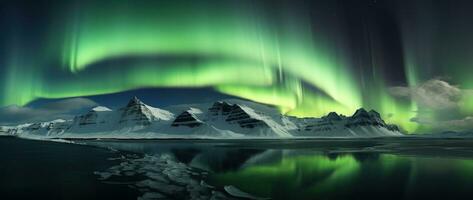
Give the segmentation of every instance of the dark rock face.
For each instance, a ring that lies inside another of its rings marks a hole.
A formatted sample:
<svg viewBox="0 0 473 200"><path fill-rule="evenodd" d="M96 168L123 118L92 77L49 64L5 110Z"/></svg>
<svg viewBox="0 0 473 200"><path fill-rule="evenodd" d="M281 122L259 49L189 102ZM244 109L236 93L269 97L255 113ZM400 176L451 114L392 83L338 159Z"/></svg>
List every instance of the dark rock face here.
<svg viewBox="0 0 473 200"><path fill-rule="evenodd" d="M209 110L209 118L214 119L218 117L219 115L224 117L225 121L230 123L231 124L238 124L240 127L245 128L266 127L269 128L269 127L264 121L257 119L253 118L244 110L238 105L236 104L229 104L226 102L217 102L213 104L213 105Z"/></svg>
<svg viewBox="0 0 473 200"><path fill-rule="evenodd" d="M376 126L387 127L386 123L381 118L379 113L373 110L367 112L365 109L361 108L354 113L352 117L349 118L348 123L344 126L348 127L363 126Z"/></svg>
<svg viewBox="0 0 473 200"><path fill-rule="evenodd" d="M337 112L330 112L329 114L321 118L321 120L312 122L307 124L303 128L304 131L321 132L326 131L330 131L336 128L335 123L337 123L343 120L345 118L335 113Z"/></svg>
<svg viewBox="0 0 473 200"><path fill-rule="evenodd" d="M323 118L329 121L338 121L342 120L342 117L335 112L331 112L326 116Z"/></svg>
<svg viewBox="0 0 473 200"><path fill-rule="evenodd" d="M388 130L401 132L401 131L397 125L391 124L387 124L386 127Z"/></svg>
<svg viewBox="0 0 473 200"><path fill-rule="evenodd" d="M316 121L308 124L302 130L315 132L324 131L330 131L335 129L337 124L341 125L346 128L352 128L364 126L370 126L383 127L389 130L394 131L399 131L399 128L395 125L386 124L384 120L381 117L379 113L373 110L369 111L369 112L362 108L360 108L350 117L341 116L334 112L330 112L327 116L322 117L320 121Z"/></svg>
<svg viewBox="0 0 473 200"><path fill-rule="evenodd" d="M52 132L62 132L70 128L70 123L65 122L61 122L57 123L52 122L48 124L47 129L48 130Z"/></svg>
<svg viewBox="0 0 473 200"><path fill-rule="evenodd" d="M334 123L329 121L321 121L313 124L309 124L305 126L304 130L307 131L312 131L316 132L325 131L331 131L334 127Z"/></svg>
<svg viewBox="0 0 473 200"><path fill-rule="evenodd" d="M24 128L25 130L32 131L38 130L42 128L41 125L41 123L34 123Z"/></svg>
<svg viewBox="0 0 473 200"><path fill-rule="evenodd" d="M202 122L198 120L195 116L187 111L183 111L179 116L178 115L171 125L176 127L179 126L196 127L202 125Z"/></svg>
<svg viewBox="0 0 473 200"><path fill-rule="evenodd" d="M379 113L374 110L370 110L369 112L362 108L360 108L354 113L352 117L350 117L348 122L345 127L364 126L372 126L383 127L389 130L394 131L399 131L399 128L395 125L390 124L386 124L384 120L381 117Z"/></svg>
<svg viewBox="0 0 473 200"><path fill-rule="evenodd" d="M74 124L82 127L83 126L94 125L99 124L110 123L104 120L107 120L105 119L100 119L99 116L103 111L97 111L94 109L91 110L86 113L87 114L77 116L74 118L73 123Z"/></svg>
<svg viewBox="0 0 473 200"><path fill-rule="evenodd" d="M151 125L151 121L154 120L152 117L153 116L151 110L149 110L144 103L139 100L138 98L134 97L133 97L126 106L126 107L119 109L122 113L119 122L121 124L126 123L130 123L137 125L141 125L146 126Z"/></svg>
<svg viewBox="0 0 473 200"><path fill-rule="evenodd" d="M90 111L84 115L79 116L74 120L77 120L79 125L81 126L93 124L97 124L97 120L98 116L97 112L96 112L92 110Z"/></svg>
<svg viewBox="0 0 473 200"><path fill-rule="evenodd" d="M209 108L209 116L211 117L215 117L219 115L226 116L234 109L236 105L231 105L226 102L222 102L218 101L220 102L215 102L212 107Z"/></svg>
<svg viewBox="0 0 473 200"><path fill-rule="evenodd" d="M252 118L250 115L243 110L240 106L234 104L234 108L229 114L225 121L232 123L237 123L243 128L265 127L269 128L269 127L264 121Z"/></svg>
<svg viewBox="0 0 473 200"><path fill-rule="evenodd" d="M62 133L69 133L76 134L124 130L124 133L141 131L168 130L173 134L173 129L166 129L172 127L181 127L198 128L196 133L205 133L207 125L212 132L226 131L225 134L234 132L240 134L264 136L287 136L294 135L309 136L313 135L320 136L348 136L361 134L372 135L380 134L391 135L401 135L397 133L389 133L386 129L396 132L400 132L396 125L386 124L378 112L372 110L368 111L362 108L357 110L352 116L346 116L331 112L321 118L302 118L283 116L273 110L268 110L254 104L247 104L232 100L215 102L208 110L201 111L202 107L192 108L182 112L176 117L172 112L149 106L135 97L128 102L126 106L116 111L101 106L97 107L82 115L75 117L73 121L56 120L51 122L25 124L12 128L2 129L0 125L0 133L14 134L18 135L31 133L52 136ZM172 109L182 108L182 106Z"/></svg>
<svg viewBox="0 0 473 200"><path fill-rule="evenodd" d="M69 129L71 124L67 122L44 122L42 123L34 123L28 126L21 128L21 130L26 131L33 133L47 132L49 134L57 134L62 133L67 130ZM8 134L12 134L13 135L17 133L19 131L18 128L14 128L16 129L12 129L8 130Z"/></svg>

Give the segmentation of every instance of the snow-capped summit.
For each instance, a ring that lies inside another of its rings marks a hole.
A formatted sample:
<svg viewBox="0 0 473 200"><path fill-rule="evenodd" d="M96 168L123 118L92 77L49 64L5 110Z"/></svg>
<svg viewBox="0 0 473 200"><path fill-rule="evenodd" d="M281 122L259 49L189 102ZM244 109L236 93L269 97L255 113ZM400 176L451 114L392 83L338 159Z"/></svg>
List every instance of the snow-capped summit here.
<svg viewBox="0 0 473 200"><path fill-rule="evenodd" d="M287 129L282 126L282 115L278 114L276 117L272 117L273 113L269 111L269 108L266 108L262 105L249 107L250 103L246 103L241 101L234 101L233 102L221 101L215 102L208 110L208 123L218 128L229 129L236 131L236 132L251 136L268 136L289 137L291 136Z"/></svg>
<svg viewBox="0 0 473 200"><path fill-rule="evenodd" d="M126 106L120 109L121 115L119 122L120 124L150 126L153 121L166 120L166 121L171 120L174 116L174 114L168 111L161 109L152 107L145 104L140 100L136 97L133 97Z"/></svg>
<svg viewBox="0 0 473 200"><path fill-rule="evenodd" d="M76 116L71 120L59 120L48 122L25 124L10 128L8 132L24 137L35 136L62 138L72 137L77 138L149 138L172 137L210 137L214 138L243 137L296 137L300 136L307 137L361 137L398 136L402 135L395 125L389 125L385 123L377 112L372 110L368 112L364 109L357 110L353 115L348 117L332 112L322 118L300 118L284 116L274 107L247 101L234 99L214 102L209 104L198 104L170 106L163 109L150 106L134 96L124 107L114 110L102 106L98 106L81 115Z"/></svg>

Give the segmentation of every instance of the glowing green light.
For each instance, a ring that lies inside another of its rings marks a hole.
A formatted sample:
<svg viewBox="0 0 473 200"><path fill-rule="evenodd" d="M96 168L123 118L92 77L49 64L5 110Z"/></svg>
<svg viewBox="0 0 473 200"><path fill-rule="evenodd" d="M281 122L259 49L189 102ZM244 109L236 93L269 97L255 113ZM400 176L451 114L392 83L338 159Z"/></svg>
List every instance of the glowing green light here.
<svg viewBox="0 0 473 200"><path fill-rule="evenodd" d="M11 51L10 60L7 64L0 105L24 105L38 98L59 98L105 94L149 87L212 87L223 93L277 106L285 114L304 117L313 116L318 117L333 111L350 116L359 107L373 108L388 116L387 121L396 123L410 131L415 130L415 125L409 121L416 105L398 101L382 91L386 90L381 77L369 84L381 85L375 89L362 90L352 72L349 62L345 62L346 55L340 54L336 41L327 40L325 31L319 27L312 27L313 23L310 18L299 15L268 16L264 9L251 3L231 4L227 2L186 2L186 7L177 2L157 1L130 4L126 1L117 0L113 2L85 2L52 20L59 28L52 28L46 41L50 41L44 51L30 57L26 50Z"/></svg>

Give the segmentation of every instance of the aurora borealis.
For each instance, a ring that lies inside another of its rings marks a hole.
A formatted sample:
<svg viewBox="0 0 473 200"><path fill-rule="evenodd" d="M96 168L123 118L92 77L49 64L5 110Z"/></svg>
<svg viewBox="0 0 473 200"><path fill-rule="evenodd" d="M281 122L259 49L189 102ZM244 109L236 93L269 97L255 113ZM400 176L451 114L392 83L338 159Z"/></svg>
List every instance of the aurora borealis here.
<svg viewBox="0 0 473 200"><path fill-rule="evenodd" d="M22 106L39 99L56 99L111 94L143 88L213 88L216 92L277 106L285 114L302 117L323 115L333 111L347 115L362 107L379 111L388 122L397 124L410 133L433 130L432 122L442 120L453 121L467 119L473 115L473 82L470 77L473 73L471 51L472 17L468 8L472 7L468 1L391 1L377 0L355 1L260 1L233 0L215 1L117 1L14 1L1 3L0 32L0 107L15 104ZM445 80L460 91L454 110L455 115L443 120L445 110L439 110L431 104L424 104L412 91L433 79ZM391 93L394 86L411 92ZM429 118L428 122L419 118Z"/></svg>

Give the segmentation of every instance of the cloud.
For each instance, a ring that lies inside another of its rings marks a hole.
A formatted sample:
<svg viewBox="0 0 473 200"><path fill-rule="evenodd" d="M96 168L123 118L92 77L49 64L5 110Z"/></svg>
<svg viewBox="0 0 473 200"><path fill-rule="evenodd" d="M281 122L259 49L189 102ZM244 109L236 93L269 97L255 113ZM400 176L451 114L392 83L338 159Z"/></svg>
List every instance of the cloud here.
<svg viewBox="0 0 473 200"><path fill-rule="evenodd" d="M433 129L439 131L457 131L472 130L473 128L473 116L468 116L462 119L454 120L439 121L430 124Z"/></svg>
<svg viewBox="0 0 473 200"><path fill-rule="evenodd" d="M393 96L409 98L418 104L417 115L410 120L419 124L424 125L436 131L455 130L466 130L473 129L473 116L470 116L461 110L469 98L473 94L473 90L462 89L443 80L437 79L432 79L414 87L392 87L388 90Z"/></svg>
<svg viewBox="0 0 473 200"><path fill-rule="evenodd" d="M6 107L0 108L0 125L7 125L23 123L30 122L35 122L48 121L56 119L68 119L73 117L76 111L91 108L98 105L97 103L89 99L85 98L70 98L72 99L67 99L49 103L37 108L27 107L20 107L15 105Z"/></svg>
<svg viewBox="0 0 473 200"><path fill-rule="evenodd" d="M456 86L454 86L445 81L437 79L432 79L428 81L415 87L394 87L390 88L390 93L395 96L404 97L410 97L413 101L417 102L420 107L432 109L436 110L457 108L464 94L471 91L464 91L460 89Z"/></svg>
<svg viewBox="0 0 473 200"><path fill-rule="evenodd" d="M67 99L47 104L41 107L44 108L42 109L61 111L70 110L68 111L82 109L88 107L96 106L99 105L95 102L89 99L85 98L70 98L72 99Z"/></svg>

